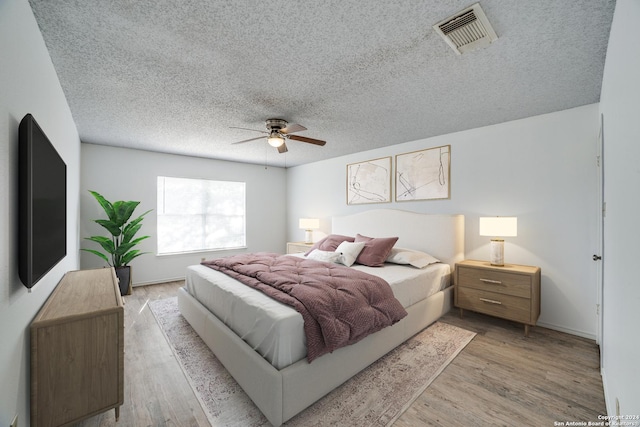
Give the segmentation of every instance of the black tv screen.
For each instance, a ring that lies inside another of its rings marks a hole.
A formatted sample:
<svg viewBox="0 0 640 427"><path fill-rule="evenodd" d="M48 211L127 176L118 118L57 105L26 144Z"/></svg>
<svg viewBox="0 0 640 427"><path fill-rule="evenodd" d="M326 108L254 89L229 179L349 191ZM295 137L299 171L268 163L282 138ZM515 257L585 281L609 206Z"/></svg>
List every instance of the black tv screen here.
<svg viewBox="0 0 640 427"><path fill-rule="evenodd" d="M22 120L19 126L19 273L20 280L27 288L31 288L52 268L66 256L66 165L56 150L31 114L27 114Z"/></svg>

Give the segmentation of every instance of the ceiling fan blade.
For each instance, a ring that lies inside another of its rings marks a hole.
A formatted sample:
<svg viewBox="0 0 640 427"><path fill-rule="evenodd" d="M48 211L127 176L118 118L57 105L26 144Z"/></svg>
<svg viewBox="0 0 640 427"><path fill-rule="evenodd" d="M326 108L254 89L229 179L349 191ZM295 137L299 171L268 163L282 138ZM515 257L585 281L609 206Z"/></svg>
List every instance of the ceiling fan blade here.
<svg viewBox="0 0 640 427"><path fill-rule="evenodd" d="M228 128L233 129L238 129L251 131L255 132L259 132L264 134L268 134L269 132L264 131L260 130L246 128L240 127L231 126Z"/></svg>
<svg viewBox="0 0 640 427"><path fill-rule="evenodd" d="M290 139L299 141L309 143L320 146L324 146L326 143L326 141L295 135L287 135Z"/></svg>
<svg viewBox="0 0 640 427"><path fill-rule="evenodd" d="M285 128L281 129L281 133L289 134L302 131L307 130L307 128L301 125L297 124L288 124Z"/></svg>
<svg viewBox="0 0 640 427"><path fill-rule="evenodd" d="M280 154L287 152L288 150L285 143L283 141L283 144L276 148Z"/></svg>
<svg viewBox="0 0 640 427"><path fill-rule="evenodd" d="M261 137L257 137L244 140L235 142L231 143L233 144L238 144L247 142L257 140L266 138L263 136L259 136Z"/></svg>

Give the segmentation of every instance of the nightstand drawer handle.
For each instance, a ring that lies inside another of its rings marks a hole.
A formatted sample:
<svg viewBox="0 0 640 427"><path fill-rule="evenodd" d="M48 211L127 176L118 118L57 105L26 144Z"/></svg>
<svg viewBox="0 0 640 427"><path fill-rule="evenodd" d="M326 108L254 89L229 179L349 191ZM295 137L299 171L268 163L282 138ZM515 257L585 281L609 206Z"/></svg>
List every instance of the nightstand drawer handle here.
<svg viewBox="0 0 640 427"><path fill-rule="evenodd" d="M487 299L483 298L479 298L481 301L492 304L501 305L502 305L502 302L494 300Z"/></svg>
<svg viewBox="0 0 640 427"><path fill-rule="evenodd" d="M486 283L495 284L502 284L502 282L498 280L496 280L480 278L479 280L482 282Z"/></svg>

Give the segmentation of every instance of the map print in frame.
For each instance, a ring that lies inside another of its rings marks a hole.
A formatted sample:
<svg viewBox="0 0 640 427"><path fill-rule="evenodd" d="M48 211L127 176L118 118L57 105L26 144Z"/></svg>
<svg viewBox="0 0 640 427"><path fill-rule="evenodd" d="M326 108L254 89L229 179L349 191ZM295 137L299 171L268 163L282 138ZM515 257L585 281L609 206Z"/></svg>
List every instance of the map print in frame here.
<svg viewBox="0 0 640 427"><path fill-rule="evenodd" d="M347 165L347 205L378 203L391 203L391 157L385 157L376 159Z"/></svg>
<svg viewBox="0 0 640 427"><path fill-rule="evenodd" d="M396 201L450 199L450 145L437 147L403 154L396 155Z"/></svg>

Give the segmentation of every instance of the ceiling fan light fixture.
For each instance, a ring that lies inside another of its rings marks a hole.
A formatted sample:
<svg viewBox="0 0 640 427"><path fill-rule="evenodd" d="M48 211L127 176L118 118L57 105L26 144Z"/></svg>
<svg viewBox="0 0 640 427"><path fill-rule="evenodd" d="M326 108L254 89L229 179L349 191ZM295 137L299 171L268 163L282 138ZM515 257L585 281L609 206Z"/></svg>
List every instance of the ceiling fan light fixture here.
<svg viewBox="0 0 640 427"><path fill-rule="evenodd" d="M279 134L276 130L272 130L267 140L269 144L273 147L278 147L282 146L283 143L284 145L285 140L283 136Z"/></svg>
<svg viewBox="0 0 640 427"><path fill-rule="evenodd" d="M264 140L265 136L269 145L277 149L278 153L286 153L288 150L286 143L288 139L321 146L325 145L326 141L301 136L292 134L303 131L308 129L300 124L289 124L286 120L280 119L268 119L265 121L266 131L237 127L230 127L233 128L254 131L263 134L263 136L248 139L232 143L237 144L257 140Z"/></svg>

